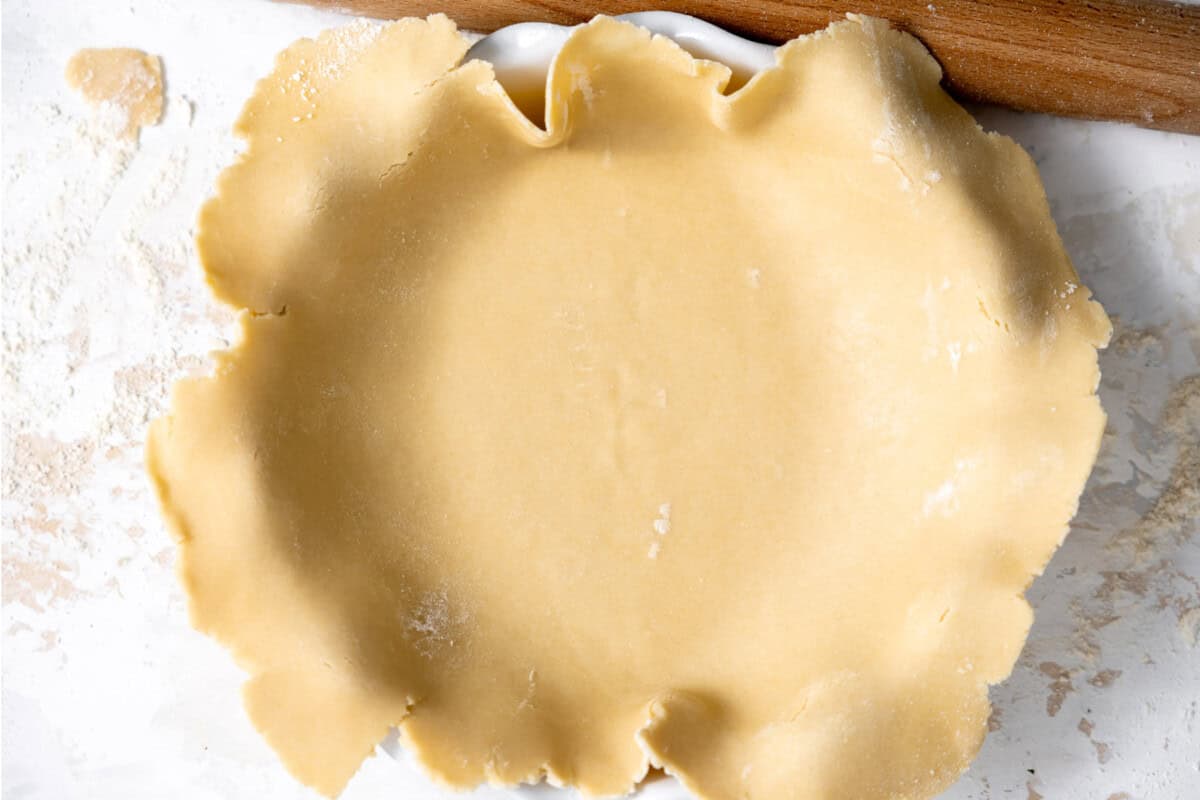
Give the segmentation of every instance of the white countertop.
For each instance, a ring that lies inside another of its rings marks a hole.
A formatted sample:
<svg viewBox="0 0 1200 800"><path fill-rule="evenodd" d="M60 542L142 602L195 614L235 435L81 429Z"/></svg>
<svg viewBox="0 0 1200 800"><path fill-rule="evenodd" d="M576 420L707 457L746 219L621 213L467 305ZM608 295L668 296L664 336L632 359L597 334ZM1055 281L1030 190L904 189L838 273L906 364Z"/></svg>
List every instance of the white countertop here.
<svg viewBox="0 0 1200 800"><path fill-rule="evenodd" d="M230 340L231 316L213 304L204 288L191 241L191 223L217 172L237 151L228 129L244 99L282 46L347 17L255 0L6 0L3 5L4 343L3 796L8 800L224 800L316 797L292 781L251 727L240 705L241 674L221 647L191 630L172 568L174 553L141 466L145 424L163 411L170 383ZM1042 171L1056 220L1082 277L1117 321L1114 344L1102 356L1102 396L1110 420L1100 459L1065 546L1028 593L1038 618L1012 678L994 689L994 729L972 770L944 797L956 800L1169 800L1200 795L1200 377L1200 323L1200 138L983 109L981 123L1012 135L1032 152ZM123 148L101 132L61 79L64 65L74 51L91 46L134 46L163 56L168 107L162 125L144 131L140 148ZM433 800L456 796L433 787L413 769L384 757L369 759L344 795L346 799ZM500 790L482 790L473 797L509 797Z"/></svg>

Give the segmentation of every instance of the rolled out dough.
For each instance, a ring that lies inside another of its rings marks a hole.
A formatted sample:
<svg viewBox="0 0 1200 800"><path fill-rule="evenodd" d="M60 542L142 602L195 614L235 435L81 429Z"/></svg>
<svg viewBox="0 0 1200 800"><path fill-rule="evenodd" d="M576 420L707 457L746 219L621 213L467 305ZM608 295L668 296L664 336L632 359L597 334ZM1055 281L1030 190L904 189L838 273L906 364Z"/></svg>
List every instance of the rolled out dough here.
<svg viewBox="0 0 1200 800"><path fill-rule="evenodd" d="M1098 447L1104 419L1094 391L1109 323L1067 260L1032 161L1009 139L986 133L939 88L940 69L914 39L859 17L780 47L777 65L731 96L722 93L729 71L632 26L602 17L574 31L550 69L546 133L519 115L483 62L460 63L468 43L445 17L350 28L290 46L250 99L236 128L248 145L200 216L199 249L213 291L242 310L242 342L218 356L215 376L179 384L170 416L152 426L148 463L176 536L194 625L225 643L251 675L244 696L254 722L299 780L335 795L392 725L429 775L453 787L550 779L598 796L626 792L655 764L709 799L928 797L954 781L980 746L989 710L986 687L1009 674L1032 619L1022 592L1062 540Z"/></svg>

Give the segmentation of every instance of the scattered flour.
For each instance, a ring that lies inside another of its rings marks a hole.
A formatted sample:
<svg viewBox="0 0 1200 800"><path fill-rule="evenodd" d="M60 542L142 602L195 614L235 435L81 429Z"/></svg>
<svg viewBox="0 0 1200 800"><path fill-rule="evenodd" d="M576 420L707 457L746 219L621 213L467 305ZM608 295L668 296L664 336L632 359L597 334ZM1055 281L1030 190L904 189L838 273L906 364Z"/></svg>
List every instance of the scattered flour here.
<svg viewBox="0 0 1200 800"><path fill-rule="evenodd" d="M359 58L362 52L376 40L383 28L382 24L376 21L364 19L357 19L352 22L336 29L330 34L334 45L332 57L324 58L316 66L322 77L331 80L337 79L345 68Z"/></svg>
<svg viewBox="0 0 1200 800"><path fill-rule="evenodd" d="M230 343L232 316L211 304L195 259L190 222L220 168L236 155L226 118L201 131L193 127L193 104L183 96L170 96L161 126L137 133L136 126L158 120L162 104L159 84L133 74L130 94L89 106L68 91L58 63L53 65L60 91L35 97L5 89L3 172L3 566L5 738L8 750L10 703L25 703L15 725L40 720L53 742L30 735L13 748L17 766L30 763L18 746L78 764L101 753L113 763L129 762L148 750L141 739L114 721L144 724L178 693L154 664L168 656L210 646L186 633L186 611L173 574L174 546L164 532L143 466L144 433L149 420L165 412L169 387L177 378L206 369L206 352ZM98 71L83 71L81 87L103 94ZM156 735L175 738L189 712L162 726ZM223 658L222 663L236 687L237 670ZM164 649L141 658L151 640Z"/></svg>
<svg viewBox="0 0 1200 800"><path fill-rule="evenodd" d="M658 516L653 523L654 532L660 535L665 535L671 531L671 504L668 502L660 505L658 511Z"/></svg>
<svg viewBox="0 0 1200 800"><path fill-rule="evenodd" d="M670 502L664 502L658 506L658 515L653 521L651 526L653 533L659 537L663 537L671 531L671 513L672 507ZM651 542L647 551L647 558L656 560L662 549L661 542L657 540Z"/></svg>
<svg viewBox="0 0 1200 800"><path fill-rule="evenodd" d="M947 517L951 516L959 510L960 504L958 493L962 486L965 476L977 466L977 460L968 458L960 458L955 461L954 474L936 488L925 495L922 506L922 516L926 518L936 515Z"/></svg>
<svg viewBox="0 0 1200 800"><path fill-rule="evenodd" d="M208 371L208 352L227 347L236 335L233 314L211 301L192 246L196 214L221 169L234 161L240 146L230 131L241 105L280 47L347 19L299 6L226 0L134 0L113 4L74 4L61 0L7 0L4 4L3 227L3 385L2 451L4 792L47 798L156 796L294 798L297 790L242 712L239 688L246 677L220 645L190 629L186 604L174 572L175 547L164 528L143 463L146 423L165 412L170 387L179 377ZM159 124L125 139L128 116L111 101L92 108L64 81L64 68L76 47L126 42L163 53L169 86ZM372 758L344 796L380 796L397 791L396 766ZM364 38L365 22L344 35L348 54Z"/></svg>
<svg viewBox="0 0 1200 800"><path fill-rule="evenodd" d="M954 342L946 345L947 354L953 372L957 374L963 351L961 342Z"/></svg>
<svg viewBox="0 0 1200 800"><path fill-rule="evenodd" d="M447 648L452 648L460 643L470 616L466 611L454 608L445 589L424 593L414 608L407 612L405 620L405 635L417 652L428 659L432 659Z"/></svg>

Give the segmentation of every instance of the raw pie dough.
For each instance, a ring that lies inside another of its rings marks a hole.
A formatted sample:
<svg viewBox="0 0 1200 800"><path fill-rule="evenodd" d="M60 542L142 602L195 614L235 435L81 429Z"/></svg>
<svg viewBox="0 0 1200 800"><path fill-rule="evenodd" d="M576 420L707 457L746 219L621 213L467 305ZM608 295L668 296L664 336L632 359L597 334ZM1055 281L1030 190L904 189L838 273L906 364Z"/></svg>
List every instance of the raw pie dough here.
<svg viewBox="0 0 1200 800"><path fill-rule="evenodd" d="M126 48L84 49L74 54L66 66L65 77L68 85L78 91L92 106L106 106L118 115L121 135L130 140L137 140L142 127L157 124L162 115L163 103L162 65L159 58L139 50Z"/></svg>
<svg viewBox="0 0 1200 800"><path fill-rule="evenodd" d="M1008 138L986 134L939 88L940 68L914 39L858 17L780 48L777 66L727 97L728 71L630 25L602 17L574 32L551 68L547 133L518 114L483 62L460 63L468 42L441 16L326 34L291 46L252 96L236 128L248 145L200 216L199 248L213 291L243 312L241 344L219 356L215 378L185 381L149 438L149 463L176 534L194 625L224 642L251 675L244 698L255 723L300 781L335 795L392 725L429 775L453 787L550 779L598 796L626 792L656 764L708 799L927 797L953 782L979 748L989 712L987 687L1008 675L1032 620L1022 592L1063 539L1102 436L1096 351L1110 327L1063 252L1032 160Z"/></svg>

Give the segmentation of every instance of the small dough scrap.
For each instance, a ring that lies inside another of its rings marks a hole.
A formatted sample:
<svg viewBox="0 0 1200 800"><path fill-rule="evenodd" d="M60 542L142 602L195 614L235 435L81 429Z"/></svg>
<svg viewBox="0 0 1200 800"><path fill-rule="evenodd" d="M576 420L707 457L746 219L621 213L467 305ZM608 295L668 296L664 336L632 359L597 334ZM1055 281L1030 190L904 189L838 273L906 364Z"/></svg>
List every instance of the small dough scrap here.
<svg viewBox="0 0 1200 800"><path fill-rule="evenodd" d="M550 68L546 131L523 118L450 20L437 16L376 27L353 26L290 46L248 102L237 127L247 146L201 214L197 244L214 293L241 310L241 343L218 356L214 377L180 382L169 414L150 430L148 463L180 547L180 568L195 626L224 642L251 676L244 696L253 721L298 779L333 796L392 726L429 775L453 788L547 780L600 796L626 793L656 765L708 800L930 797L963 772L985 737L989 686L1009 674L1033 619L1022 593L1063 539L1102 437L1097 357L1110 325L1068 261L1032 160L1010 139L986 133L939 87L940 68L915 39L857 16L779 48L777 66L725 95L729 72L637 27L602 16L574 30Z"/></svg>
<svg viewBox="0 0 1200 800"><path fill-rule="evenodd" d="M69 86L78 91L94 107L111 110L120 117L121 136L136 141L143 126L158 124L163 108L163 88L161 63L159 58L139 50L127 48L82 49L69 60L66 70L66 79Z"/></svg>

